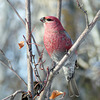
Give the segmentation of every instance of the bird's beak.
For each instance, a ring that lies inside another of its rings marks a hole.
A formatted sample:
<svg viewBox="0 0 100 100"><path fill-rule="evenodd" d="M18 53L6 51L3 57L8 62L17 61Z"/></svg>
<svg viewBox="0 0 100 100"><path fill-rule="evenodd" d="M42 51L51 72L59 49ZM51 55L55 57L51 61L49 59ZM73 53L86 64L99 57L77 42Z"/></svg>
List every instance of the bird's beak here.
<svg viewBox="0 0 100 100"><path fill-rule="evenodd" d="M39 20L44 23L45 23L45 17L43 17Z"/></svg>

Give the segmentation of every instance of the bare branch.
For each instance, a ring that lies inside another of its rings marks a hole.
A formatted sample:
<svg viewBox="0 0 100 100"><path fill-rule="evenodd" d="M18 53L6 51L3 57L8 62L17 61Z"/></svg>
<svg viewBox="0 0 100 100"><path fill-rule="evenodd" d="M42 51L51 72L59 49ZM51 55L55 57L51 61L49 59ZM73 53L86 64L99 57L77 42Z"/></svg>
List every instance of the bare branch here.
<svg viewBox="0 0 100 100"><path fill-rule="evenodd" d="M44 70L43 69L44 75L45 77L46 75L46 71L45 71L42 59L41 60L41 65ZM35 45L38 55L40 56L41 54L39 50L37 45ZM31 35L32 39L35 44L36 44L36 42L32 34Z"/></svg>
<svg viewBox="0 0 100 100"><path fill-rule="evenodd" d="M31 45L27 45L27 64L28 78L28 89L31 93L32 95L32 99L34 95L33 92L33 72L32 67L30 63L31 61L32 63L32 46ZM26 38L29 43L31 43L31 17L30 4L30 0L25 0L26 7L25 5L26 13Z"/></svg>
<svg viewBox="0 0 100 100"><path fill-rule="evenodd" d="M48 90L46 87L49 80L49 74L50 76L49 68L47 68L47 73L46 82L45 80L44 85L39 93L40 94L40 98L39 96L38 100L45 100L45 97L41 97L45 95L47 95L46 94ZM44 95L44 93L44 89L46 89L46 91ZM50 87L52 82L50 82L49 87Z"/></svg>
<svg viewBox="0 0 100 100"><path fill-rule="evenodd" d="M32 67L34 74L36 81L38 81L37 78L38 76L39 81L42 82L40 77L36 66L37 66L39 62L36 64L35 61L35 55L32 55L33 61L33 65L34 63L35 68ZM28 46L33 43L29 43L26 39L24 35L23 36L24 38L26 43L27 43ZM32 62L30 62L31 66L32 66ZM41 58L41 57L40 56L40 58Z"/></svg>
<svg viewBox="0 0 100 100"><path fill-rule="evenodd" d="M7 1L13 9L17 15L24 25L25 25L25 22L24 21L19 14L14 7L10 2L9 0L7 0Z"/></svg>
<svg viewBox="0 0 100 100"><path fill-rule="evenodd" d="M31 36L34 43L35 44L37 44L33 35L32 34L32 33L34 29L34 27L33 27L31 32ZM44 70L44 74L46 77L46 71L45 71L42 59L41 60L41 65L43 70L44 68L43 72ZM39 57L40 55L41 54L39 50L38 45L35 45L38 55Z"/></svg>
<svg viewBox="0 0 100 100"><path fill-rule="evenodd" d="M34 74L36 81L38 81L37 78L38 76L39 81L42 82L40 76L36 67L34 68L32 67L34 72ZM30 64L32 65L32 63Z"/></svg>
<svg viewBox="0 0 100 100"><path fill-rule="evenodd" d="M57 5L57 16L60 21L61 19L61 10L62 4L62 0L58 0Z"/></svg>
<svg viewBox="0 0 100 100"><path fill-rule="evenodd" d="M84 40L87 35L93 28L96 23L100 17L100 9L98 12L91 23L90 22L89 27L86 27L82 34L80 36L74 44L70 49L68 53L70 54L68 55L66 54L61 60L58 64L54 69L52 73L51 71L50 73L47 84L46 85L44 90L41 94L40 98L37 100L44 100L45 99L45 95L47 92L51 83L52 83L53 79L57 73L63 66L66 61L72 58L73 58L74 54L75 56L75 51L77 50L79 46Z"/></svg>
<svg viewBox="0 0 100 100"><path fill-rule="evenodd" d="M89 28L89 23L87 11L83 8L83 5L80 5L79 1L77 0L76 0L78 7L82 10L85 15L86 21L86 26L88 26Z"/></svg>
<svg viewBox="0 0 100 100"><path fill-rule="evenodd" d="M10 100L14 100L15 96L20 93L25 93L27 91L18 90L12 94L8 96L1 100L6 100L10 98Z"/></svg>
<svg viewBox="0 0 100 100"><path fill-rule="evenodd" d="M5 60L7 60L7 61L9 65L6 64L6 63L3 62L2 60L0 60L1 64L3 64L4 66L8 67L9 69L12 70L12 71L21 81L24 82L24 83L27 86L27 83L22 79L21 76L19 76L13 68L10 61L6 58L6 56L4 55L4 53L3 53L3 56L4 56ZM1 49L0 49L1 52ZM2 52L3 52L3 51Z"/></svg>

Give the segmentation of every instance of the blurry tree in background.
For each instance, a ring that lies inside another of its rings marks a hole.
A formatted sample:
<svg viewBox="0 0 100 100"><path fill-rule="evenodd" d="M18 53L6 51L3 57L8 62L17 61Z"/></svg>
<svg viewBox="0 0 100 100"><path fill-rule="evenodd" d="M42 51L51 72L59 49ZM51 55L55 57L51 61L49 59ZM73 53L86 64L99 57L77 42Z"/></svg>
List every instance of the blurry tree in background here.
<svg viewBox="0 0 100 100"><path fill-rule="evenodd" d="M58 74L53 82L52 89L58 90L66 92L66 97L65 95L64 100L73 100L100 100L100 48L100 21L98 21L98 22L94 28L91 32L86 38L81 46L79 47L78 52L78 60L79 68L76 73L76 77L80 93L80 97L78 98L70 98L68 95L67 87L65 81L64 83L63 73L62 75ZM23 24L16 15L15 13L9 5L6 0L0 0L0 29L0 49L2 49L5 53L6 57L11 61L12 65L18 74L26 81L27 81L27 73L26 69L27 69L26 55L26 51L25 47L20 50L19 50L18 46L18 42L24 40L22 35L25 35L25 27ZM74 41L77 39L84 29L85 27L85 18L84 14L77 6L76 0L62 0L62 10L61 21L63 25L66 30L70 35ZM44 45L43 42L43 36L44 30L42 25L39 20L42 17L50 15L55 16L57 16L57 0L31 0L31 4L32 16L31 15L32 21L32 27L35 27L34 30L33 34L38 45L39 44ZM0 100L9 95L15 91L19 89L25 90L26 88L24 84L7 68L1 64L0 65ZM92 20L94 16L100 8L100 0L79 0L84 7L87 11L88 13L89 21L93 21ZM25 16L25 7L24 0L11 0L12 3L19 13L24 20ZM43 50L45 51L43 55L43 60L46 60L45 64L45 68L48 66L52 66L52 61L49 57L46 51L47 50ZM36 56L37 54L36 50L33 44L33 52ZM44 47L39 46L40 51L42 51ZM42 79L43 77L43 71L40 71ZM58 96L56 100L58 100Z"/></svg>

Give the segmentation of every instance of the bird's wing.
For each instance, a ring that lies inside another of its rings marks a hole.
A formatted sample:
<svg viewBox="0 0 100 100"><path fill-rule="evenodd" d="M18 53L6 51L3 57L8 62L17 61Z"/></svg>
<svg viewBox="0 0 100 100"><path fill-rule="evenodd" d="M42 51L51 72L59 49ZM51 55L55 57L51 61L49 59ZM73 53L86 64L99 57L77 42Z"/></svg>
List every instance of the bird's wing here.
<svg viewBox="0 0 100 100"><path fill-rule="evenodd" d="M69 39L71 39L72 45L73 43L73 42L71 38L67 32L65 30L64 32Z"/></svg>

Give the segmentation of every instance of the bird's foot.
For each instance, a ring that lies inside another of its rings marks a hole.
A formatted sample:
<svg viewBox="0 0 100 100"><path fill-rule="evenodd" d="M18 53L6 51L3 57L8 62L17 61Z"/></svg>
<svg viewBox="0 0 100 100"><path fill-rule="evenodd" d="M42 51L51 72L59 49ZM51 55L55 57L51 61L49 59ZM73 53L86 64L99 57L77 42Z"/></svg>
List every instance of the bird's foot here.
<svg viewBox="0 0 100 100"><path fill-rule="evenodd" d="M66 54L69 56L68 50L67 52L66 50Z"/></svg>
<svg viewBox="0 0 100 100"><path fill-rule="evenodd" d="M54 67L55 69L56 64L53 60L52 66L53 67L49 70L53 72Z"/></svg>
<svg viewBox="0 0 100 100"><path fill-rule="evenodd" d="M67 78L69 81L74 77L74 73L72 73L72 74L67 77Z"/></svg>
<svg viewBox="0 0 100 100"><path fill-rule="evenodd" d="M75 68L78 69L79 67L78 62L77 64L77 59L75 63Z"/></svg>

